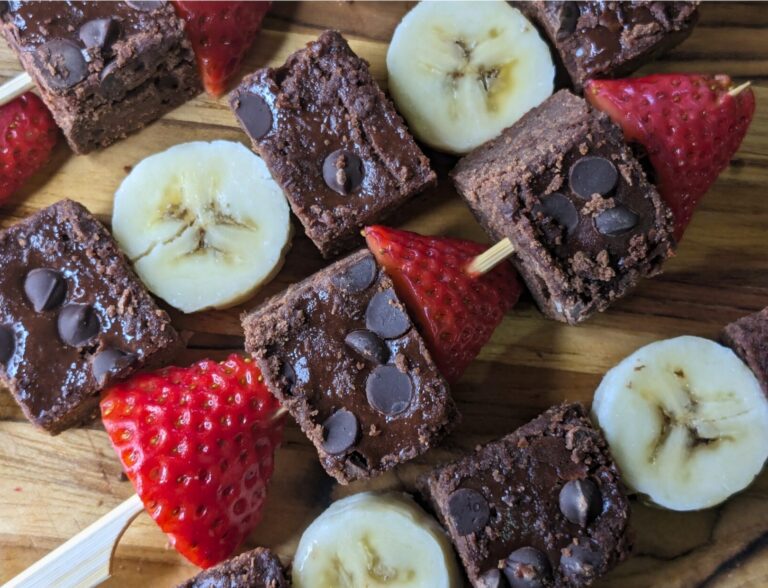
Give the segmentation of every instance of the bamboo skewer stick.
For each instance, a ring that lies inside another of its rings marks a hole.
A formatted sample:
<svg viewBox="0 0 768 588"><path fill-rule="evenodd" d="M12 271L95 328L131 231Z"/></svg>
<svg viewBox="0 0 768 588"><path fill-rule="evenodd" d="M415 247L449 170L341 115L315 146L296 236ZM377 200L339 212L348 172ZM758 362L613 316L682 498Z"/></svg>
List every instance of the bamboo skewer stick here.
<svg viewBox="0 0 768 588"><path fill-rule="evenodd" d="M742 92L751 86L751 83L752 82L748 81L728 91L728 94L733 97L737 96Z"/></svg>
<svg viewBox="0 0 768 588"><path fill-rule="evenodd" d="M125 530L144 507L140 499L136 494L127 500L5 584L2 588L49 588L53 586L60 588L88 588L99 584L109 578L111 571L111 559L116 545Z"/></svg>
<svg viewBox="0 0 768 588"><path fill-rule="evenodd" d="M474 259L467 268L468 272L473 278L486 273L513 254L515 250L511 241L507 238L505 238Z"/></svg>
<svg viewBox="0 0 768 588"><path fill-rule="evenodd" d="M32 90L36 87L28 73L22 73L11 79L0 86L0 107L28 91Z"/></svg>

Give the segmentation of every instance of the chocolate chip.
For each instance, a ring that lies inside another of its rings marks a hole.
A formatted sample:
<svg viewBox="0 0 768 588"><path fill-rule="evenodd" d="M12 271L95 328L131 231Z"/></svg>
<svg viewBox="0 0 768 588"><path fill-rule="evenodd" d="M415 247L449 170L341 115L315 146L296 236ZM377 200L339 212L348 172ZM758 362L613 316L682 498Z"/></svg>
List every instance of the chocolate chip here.
<svg viewBox="0 0 768 588"><path fill-rule="evenodd" d="M571 480L564 485L559 494L559 502L560 510L567 519L573 523L585 527L595 519L602 511L602 497L600 491L595 483L587 478L583 480Z"/></svg>
<svg viewBox="0 0 768 588"><path fill-rule="evenodd" d="M100 85L98 90L101 95L111 99L117 99L124 93L125 89L123 82L118 74L119 67L116 60L114 60L106 64L99 75Z"/></svg>
<svg viewBox="0 0 768 588"><path fill-rule="evenodd" d="M579 214L575 206L568 197L560 193L554 193L543 198L534 208L534 212L541 213L545 216L553 219L560 225L566 229L569 234L575 230L579 222Z"/></svg>
<svg viewBox="0 0 768 588"><path fill-rule="evenodd" d="M45 77L51 87L57 90L64 90L72 87L87 77L88 71L85 59L79 46L71 41L63 39L53 39L38 48L35 58L41 74Z"/></svg>
<svg viewBox="0 0 768 588"><path fill-rule="evenodd" d="M344 409L340 409L326 420L323 425L323 450L332 455L338 455L343 453L355 444L359 434L359 424L357 419L354 414Z"/></svg>
<svg viewBox="0 0 768 588"><path fill-rule="evenodd" d="M563 40L575 32L580 13L578 3L574 1L565 1L560 4L559 11L559 25L556 36L557 40Z"/></svg>
<svg viewBox="0 0 768 588"><path fill-rule="evenodd" d="M562 549L561 554L560 566L563 574L575 584L581 585L589 582L601 574L605 565L604 558L598 547L595 545L572 544Z"/></svg>
<svg viewBox="0 0 768 588"><path fill-rule="evenodd" d="M551 584L552 572L549 561L544 553L532 547L523 547L512 552L505 561L504 573L511 588L544 588Z"/></svg>
<svg viewBox="0 0 768 588"><path fill-rule="evenodd" d="M257 94L249 93L244 93L239 96L235 110L235 115L252 139L257 140L262 138L269 132L273 124L273 119L271 109L263 97Z"/></svg>
<svg viewBox="0 0 768 588"><path fill-rule="evenodd" d="M287 362L283 362L280 369L280 374L285 381L286 388L288 393L290 393L297 380L296 372L291 364Z"/></svg>
<svg viewBox="0 0 768 588"><path fill-rule="evenodd" d="M35 311L39 313L57 308L64 302L67 291L67 285L64 278L58 271L47 268L38 268L30 271L25 278L24 289L27 298L32 305Z"/></svg>
<svg viewBox="0 0 768 588"><path fill-rule="evenodd" d="M500 569L495 568L481 575L478 584L479 588L508 588L508 584Z"/></svg>
<svg viewBox="0 0 768 588"><path fill-rule="evenodd" d="M397 301L394 291L390 288L376 294L371 300L366 311L366 327L383 338L390 339L396 338L404 334L411 326L410 320L406 312Z"/></svg>
<svg viewBox="0 0 768 588"><path fill-rule="evenodd" d="M410 377L393 365L384 365L376 368L369 374L366 384L366 393L369 404L378 411L388 416L395 416L405 411L410 404L413 396L413 387Z"/></svg>
<svg viewBox="0 0 768 588"><path fill-rule="evenodd" d="M141 11L152 11L163 7L167 3L163 0L126 0L126 4L132 8Z"/></svg>
<svg viewBox="0 0 768 588"><path fill-rule="evenodd" d="M464 488L460 488L452 493L448 499L448 512L454 522L457 532L462 536L481 531L487 524L490 518L490 509L488 503L482 494L472 489Z"/></svg>
<svg viewBox="0 0 768 588"><path fill-rule="evenodd" d="M326 184L329 188L342 195L346 195L358 188L362 183L364 171L361 159L355 154L345 150L336 150L326 157L323 164L323 177Z"/></svg>
<svg viewBox="0 0 768 588"><path fill-rule="evenodd" d="M83 346L89 342L99 333L100 327L100 321L98 316L92 306L84 304L68 304L61 309L58 319L58 330L60 338L67 344L74 347L79 347Z"/></svg>
<svg viewBox="0 0 768 588"><path fill-rule="evenodd" d="M351 293L356 293L361 292L371 286L376 277L377 271L377 266L372 256L366 256L354 265L348 268L343 272L334 276L332 280L335 285L346 292Z"/></svg>
<svg viewBox="0 0 768 588"><path fill-rule="evenodd" d="M132 364L135 360L136 356L118 349L111 348L107 348L94 355L91 361L91 371L99 386L103 386L106 382L108 376L119 374L120 371Z"/></svg>
<svg viewBox="0 0 768 588"><path fill-rule="evenodd" d="M9 325L0 325L0 364L7 365L8 361L12 358L15 352L16 344L14 331Z"/></svg>
<svg viewBox="0 0 768 588"><path fill-rule="evenodd" d="M382 339L370 331L366 330L357 330L349 333L344 340L346 344L364 358L379 364L383 364L387 362L390 356L390 351Z"/></svg>
<svg viewBox="0 0 768 588"><path fill-rule="evenodd" d="M589 200L595 193L605 197L614 189L618 181L618 172L615 165L607 159L599 156L582 157L571 166L569 180L571 189L577 196Z"/></svg>
<svg viewBox="0 0 768 588"><path fill-rule="evenodd" d="M117 20L111 17L89 20L81 26L79 30L79 36L85 47L90 49L95 48L103 50L109 49L119 36L119 24Z"/></svg>
<svg viewBox="0 0 768 588"><path fill-rule="evenodd" d="M638 215L623 205L619 205L613 208L605 210L598 215L595 219L595 225L598 231L607 236L618 236L630 230L635 227L639 220Z"/></svg>

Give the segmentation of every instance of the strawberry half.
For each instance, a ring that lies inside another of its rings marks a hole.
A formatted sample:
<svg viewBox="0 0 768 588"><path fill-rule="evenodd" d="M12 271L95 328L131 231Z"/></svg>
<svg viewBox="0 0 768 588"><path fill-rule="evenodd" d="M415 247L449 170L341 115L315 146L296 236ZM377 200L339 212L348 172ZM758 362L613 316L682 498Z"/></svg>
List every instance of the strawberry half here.
<svg viewBox="0 0 768 588"><path fill-rule="evenodd" d="M488 248L484 245L470 241L441 237L431 237L381 226L371 226L364 229L367 245L392 279L398 295L404 302L417 323L438 368L449 382L455 382L460 378L467 366L479 353L501 321L505 313L514 306L522 290L512 266L507 262L503 262L491 271L477 278L471 278L466 271L470 261Z"/></svg>
<svg viewBox="0 0 768 588"><path fill-rule="evenodd" d="M110 388L100 403L103 422L127 475L150 515L169 536L171 544L192 563L207 568L229 557L260 520L268 483L273 471L273 457L282 435L282 419L274 419L279 404L263 384L261 373L251 360L233 355L221 363L203 360L187 368L171 367L154 372L138 374Z"/></svg>
<svg viewBox="0 0 768 588"><path fill-rule="evenodd" d="M20 188L22 184L40 168L47 163L58 138L58 129L50 113L39 97L29 92L0 107L0 204Z"/></svg>
<svg viewBox="0 0 768 588"><path fill-rule="evenodd" d="M250 47L261 28L262 21L271 4L271 1L205 1L175 0L174 4L178 15L186 22L186 33L192 43L206 91L216 97L224 93L227 81L236 74L245 53Z"/></svg>
<svg viewBox="0 0 768 588"><path fill-rule="evenodd" d="M726 75L711 76L688 74L658 74L640 78L613 80L592 80L587 83L585 95L593 105L607 113L621 127L628 142L636 141L645 148L655 172L657 187L675 216L675 237L680 240L698 203L738 149L747 131L755 110L755 98L751 89L747 88L733 95L729 93L733 88L732 79Z"/></svg>

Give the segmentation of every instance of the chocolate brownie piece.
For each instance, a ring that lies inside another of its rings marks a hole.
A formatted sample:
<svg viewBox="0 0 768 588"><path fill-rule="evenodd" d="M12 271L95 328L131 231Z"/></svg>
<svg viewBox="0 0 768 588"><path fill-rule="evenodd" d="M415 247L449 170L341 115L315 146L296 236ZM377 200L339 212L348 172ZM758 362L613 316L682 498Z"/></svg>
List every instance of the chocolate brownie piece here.
<svg viewBox="0 0 768 588"><path fill-rule="evenodd" d="M621 130L604 114L592 108L581 98L562 90L528 113L498 137L479 147L461 160L452 173L457 188L487 232L497 241L509 237L516 250L513 261L545 315L574 325L624 295L644 277L660 273L662 264L672 252L672 215L624 142Z"/></svg>
<svg viewBox="0 0 768 588"><path fill-rule="evenodd" d="M423 491L451 536L473 586L485 588L535 586L559 588L586 586L627 557L630 549L628 534L629 502L622 489L619 472L611 457L603 437L591 424L584 407L579 404L567 404L552 408L508 436L479 448L474 454L436 469L422 480Z"/></svg>
<svg viewBox="0 0 768 588"><path fill-rule="evenodd" d="M256 548L224 562L212 568L205 570L189 580L181 584L176 588L288 588L289 584L284 570L279 560L270 550L263 548Z"/></svg>
<svg viewBox="0 0 768 588"><path fill-rule="evenodd" d="M180 342L167 314L159 309L132 271L110 234L82 205L65 199L0 233L0 347L0 381L11 391L27 417L35 424L55 434L91 418L98 409L98 393L116 378L123 377L142 367L163 364L179 349Z"/></svg>
<svg viewBox="0 0 768 588"><path fill-rule="evenodd" d="M247 77L230 97L230 104L240 124L252 141L254 150L264 159L273 176L281 186L307 234L326 258L354 247L360 238L361 227L380 221L407 200L437 182L427 159L416 144L390 102L379 88L369 71L367 63L352 52L344 38L335 31L326 31L306 48L291 55L282 67L262 69Z"/></svg>
<svg viewBox="0 0 768 588"><path fill-rule="evenodd" d="M458 422L458 415L447 386L395 291L391 279L377 265L372 255L366 249L347 257L294 286L243 318L247 349L257 360L269 389L290 412L316 447L324 468L342 484L376 475L421 454L437 443Z"/></svg>
<svg viewBox="0 0 768 588"><path fill-rule="evenodd" d="M721 341L732 349L749 367L754 373L760 382L764 390L768 395L768 307L761 311L744 317L726 326L721 335Z"/></svg>
<svg viewBox="0 0 768 588"><path fill-rule="evenodd" d="M40 94L75 153L85 153L106 146L141 128L200 93L201 84L192 47L185 35L183 21L177 17L171 4L160 1L105 2L99 1L79 2L12 1L1 3L0 30L37 86Z"/></svg>
<svg viewBox="0 0 768 588"><path fill-rule="evenodd" d="M680 43L689 36L698 19L698 2L663 2L659 1L589 2L535 0L537 1L512 2L542 29L553 45L575 88L581 90L588 79L621 77L627 75Z"/></svg>

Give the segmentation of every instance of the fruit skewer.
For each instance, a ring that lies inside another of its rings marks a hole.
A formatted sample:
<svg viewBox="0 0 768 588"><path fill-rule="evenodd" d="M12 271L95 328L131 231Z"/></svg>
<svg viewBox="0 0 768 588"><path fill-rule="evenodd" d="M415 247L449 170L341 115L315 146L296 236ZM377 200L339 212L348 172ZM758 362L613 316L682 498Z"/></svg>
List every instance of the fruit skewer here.
<svg viewBox="0 0 768 588"><path fill-rule="evenodd" d="M599 80L588 82L585 95L595 107L606 112L622 129L627 140L639 143L648 153L657 177L655 182L661 195L675 215L675 237L680 240L696 206L739 147L754 114L754 100L749 81L735 87L728 76L709 77L681 74L662 74L627 80ZM513 243L506 237L472 261L468 268L469 275L477 276L487 272L516 252ZM667 128L678 131L670 136L682 136L684 143L697 144L696 153L689 153L690 149L667 141ZM648 122L642 121L637 113L643 110L639 104L644 101ZM681 176L688 178L685 187L673 179ZM653 116L671 109L674 116Z"/></svg>
<svg viewBox="0 0 768 588"><path fill-rule="evenodd" d="M26 92L35 90L35 85L30 75L26 72L18 75L6 82L0 86L0 106L5 105Z"/></svg>

